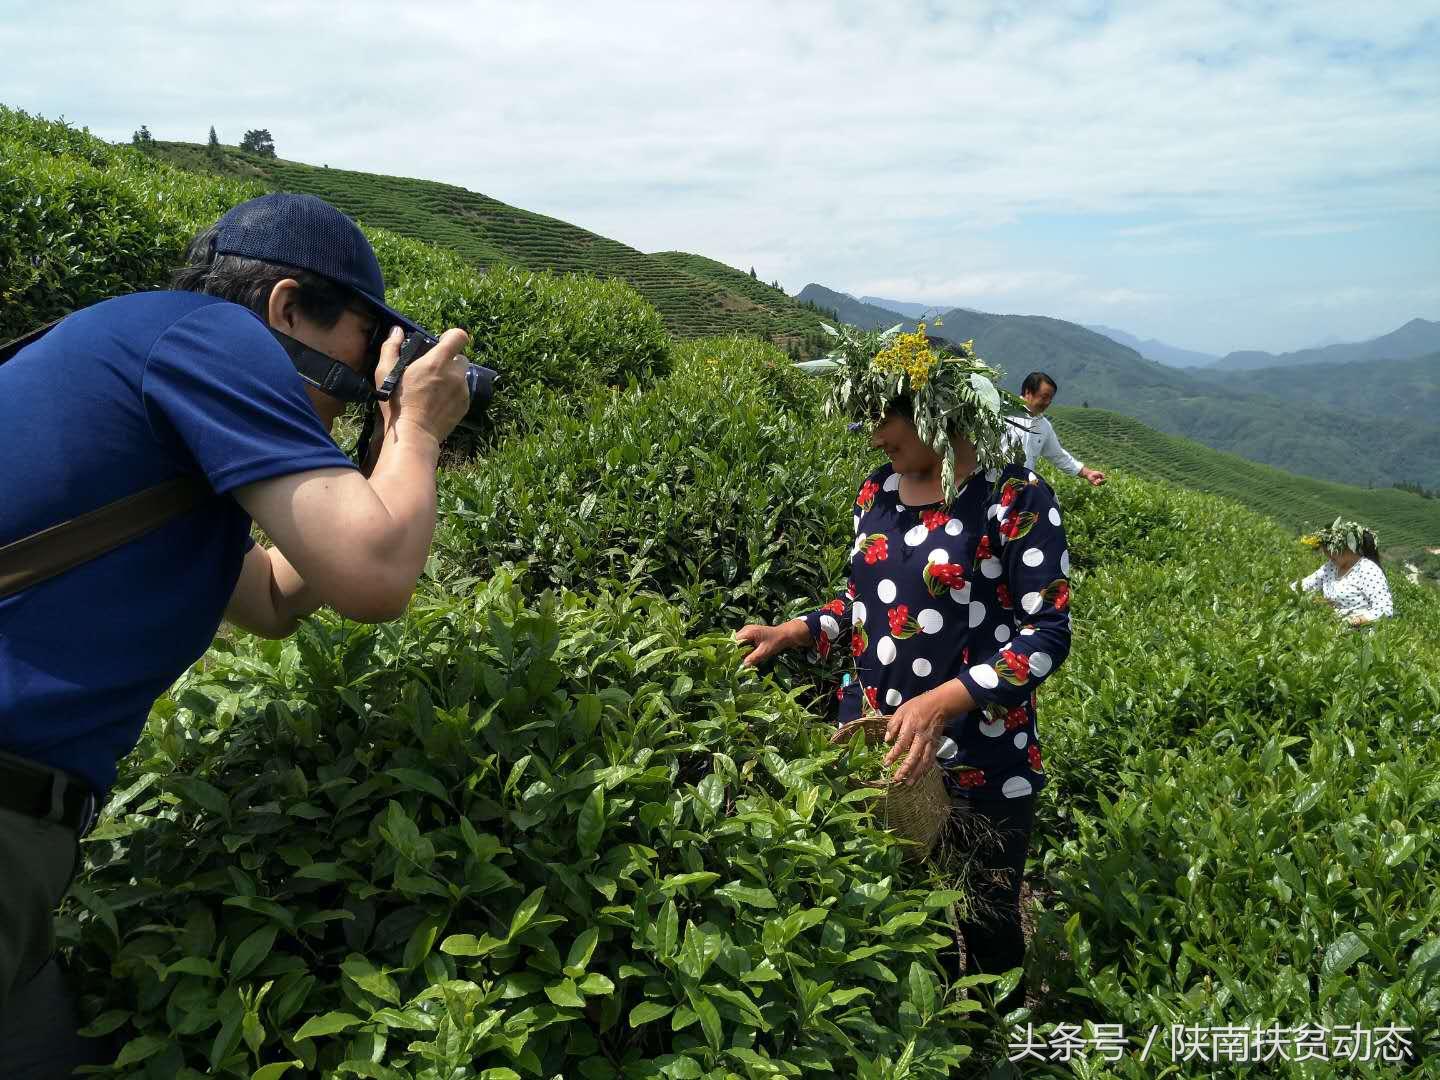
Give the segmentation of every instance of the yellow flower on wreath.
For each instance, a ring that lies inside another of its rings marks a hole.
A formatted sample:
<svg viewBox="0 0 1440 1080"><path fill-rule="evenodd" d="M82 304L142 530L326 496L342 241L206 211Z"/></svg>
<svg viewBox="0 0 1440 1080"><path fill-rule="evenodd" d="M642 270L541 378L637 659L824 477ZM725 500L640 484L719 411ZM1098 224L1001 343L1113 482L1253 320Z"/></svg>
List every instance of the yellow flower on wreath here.
<svg viewBox="0 0 1440 1080"><path fill-rule="evenodd" d="M903 373L909 376L912 386L917 389L927 382L938 357L930 348L925 332L925 324L921 322L915 332L897 334L888 346L876 353L872 362L878 371Z"/></svg>

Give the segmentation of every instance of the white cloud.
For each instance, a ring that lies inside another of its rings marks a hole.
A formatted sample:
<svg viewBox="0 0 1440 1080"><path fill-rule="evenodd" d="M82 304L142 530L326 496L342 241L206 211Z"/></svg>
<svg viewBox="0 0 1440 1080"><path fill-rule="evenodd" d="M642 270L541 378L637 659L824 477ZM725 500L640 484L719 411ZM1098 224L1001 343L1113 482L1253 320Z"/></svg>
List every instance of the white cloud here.
<svg viewBox="0 0 1440 1080"><path fill-rule="evenodd" d="M593 4L352 1L344 7L268 0L227 8L172 2L17 6L0 27L0 102L71 119L113 139L146 122L157 137L202 140L210 123L231 143L248 127L269 127L282 154L313 162L448 181L594 229L645 250L676 248L701 252L797 287L809 280L900 298L1008 299L1037 306L1151 304L1154 284L1077 254L1061 239L1048 251L1013 252L1006 229L1047 216L1129 221L1094 233L1110 258L1225 256L1213 232L1240 226L1280 239L1403 213L1433 212L1440 153L1433 126L1440 95L1440 54L1433 19L1413 0L1238 7L1222 0L1162 4L952 5L937 18L931 5L789 4L741 0L719 6L649 2Z"/></svg>

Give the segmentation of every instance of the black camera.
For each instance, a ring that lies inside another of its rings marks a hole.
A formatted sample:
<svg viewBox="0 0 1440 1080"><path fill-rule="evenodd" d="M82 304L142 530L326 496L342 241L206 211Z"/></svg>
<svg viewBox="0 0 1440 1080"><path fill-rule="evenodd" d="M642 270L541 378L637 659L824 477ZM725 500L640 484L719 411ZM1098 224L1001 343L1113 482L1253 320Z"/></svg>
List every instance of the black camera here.
<svg viewBox="0 0 1440 1080"><path fill-rule="evenodd" d="M421 330L408 331L401 344L397 361L380 386L370 394L371 404L354 451L355 461L363 467L369 456L370 444L377 426L378 409L373 402L389 400L409 365L432 349L438 342L437 338ZM470 414L483 413L492 399L494 382L498 376L494 369L467 362L466 379L470 396ZM382 338L378 327L372 351L377 359Z"/></svg>
<svg viewBox="0 0 1440 1080"><path fill-rule="evenodd" d="M400 347L398 360L374 395L380 400L388 400L409 364L427 353L438 343L438 339L424 331L416 330L407 333ZM467 362L466 378L469 389L472 410L485 408L492 399L494 382L498 374L493 369Z"/></svg>

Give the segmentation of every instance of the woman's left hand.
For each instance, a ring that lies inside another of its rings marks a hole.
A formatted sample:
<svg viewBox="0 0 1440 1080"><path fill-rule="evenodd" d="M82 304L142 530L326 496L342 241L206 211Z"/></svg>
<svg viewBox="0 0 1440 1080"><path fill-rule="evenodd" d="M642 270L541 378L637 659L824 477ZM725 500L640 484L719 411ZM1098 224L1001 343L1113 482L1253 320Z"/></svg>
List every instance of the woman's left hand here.
<svg viewBox="0 0 1440 1080"><path fill-rule="evenodd" d="M953 713L933 690L901 704L890 717L886 732L886 741L893 744L885 759L885 765L892 765L904 755L904 761L892 778L895 783L909 783L919 779L935 765L935 753L946 719Z"/></svg>

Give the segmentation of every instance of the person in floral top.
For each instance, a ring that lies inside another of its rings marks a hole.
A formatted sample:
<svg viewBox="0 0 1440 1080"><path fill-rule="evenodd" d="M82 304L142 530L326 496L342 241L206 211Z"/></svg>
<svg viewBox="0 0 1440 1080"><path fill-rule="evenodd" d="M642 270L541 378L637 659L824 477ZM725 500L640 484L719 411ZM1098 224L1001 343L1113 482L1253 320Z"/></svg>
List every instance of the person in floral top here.
<svg viewBox="0 0 1440 1080"><path fill-rule="evenodd" d="M1036 690L1065 660L1071 647L1069 557L1061 513L1051 488L1022 464L983 464L966 429L952 431L953 493L945 498L941 456L917 434L913 395L899 394L887 401L883 418L871 428L870 443L890 460L864 479L853 507L854 540L848 584L839 597L802 617L774 626L750 625L737 632L737 640L754 645L745 662L757 665L784 649L812 645L822 657L839 648L853 655L860 678L843 689L838 716L843 724L867 711L888 714L889 763L901 762L893 779L905 783L938 766L960 814L976 814L994 827L1000 844L989 865L1003 875L979 875L972 889L982 913L962 922L969 971L1001 972L1023 964L1024 942L1017 905L1037 792L1045 786L1044 760L1036 722ZM1023 1001L1023 984L1005 1006Z"/></svg>

